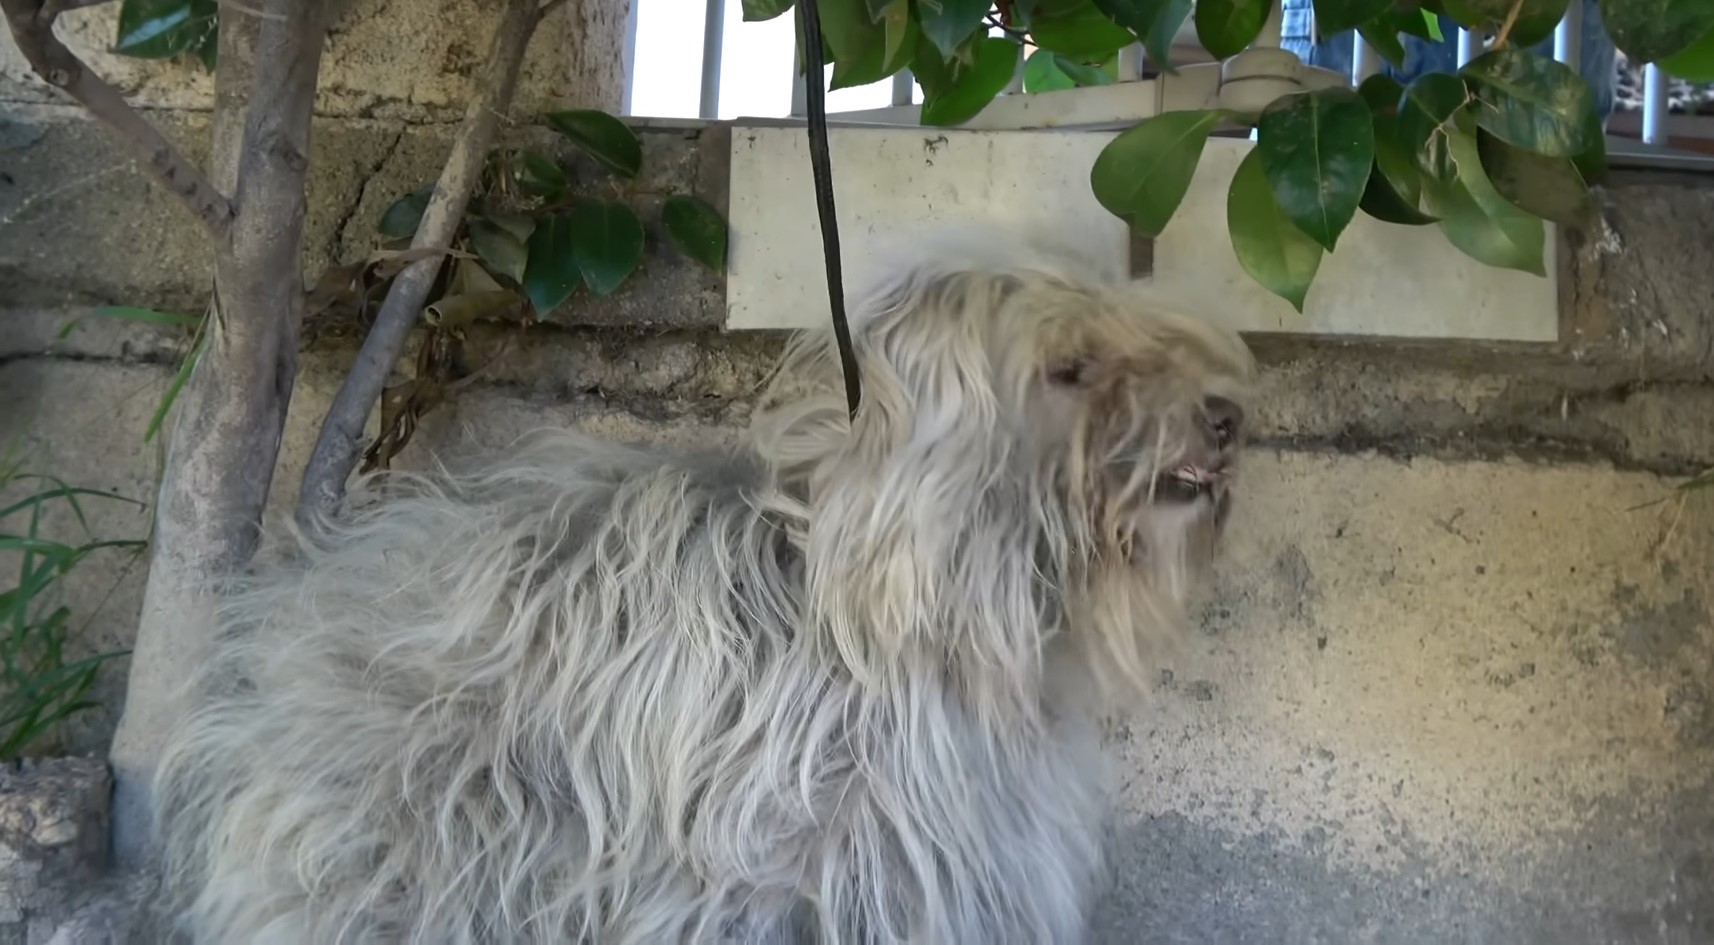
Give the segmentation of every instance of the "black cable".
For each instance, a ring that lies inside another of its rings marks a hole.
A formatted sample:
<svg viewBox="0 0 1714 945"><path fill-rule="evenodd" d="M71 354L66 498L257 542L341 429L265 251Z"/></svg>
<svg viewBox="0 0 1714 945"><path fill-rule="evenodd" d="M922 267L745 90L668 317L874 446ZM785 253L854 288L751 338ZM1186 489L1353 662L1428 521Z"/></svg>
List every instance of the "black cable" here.
<svg viewBox="0 0 1714 945"><path fill-rule="evenodd" d="M806 97L810 153L818 213L823 239L825 264L834 330L843 375L850 418L855 420L861 397L860 379L846 313L842 281L842 271L832 184L825 105L823 40L816 0L798 0L803 22Z"/></svg>

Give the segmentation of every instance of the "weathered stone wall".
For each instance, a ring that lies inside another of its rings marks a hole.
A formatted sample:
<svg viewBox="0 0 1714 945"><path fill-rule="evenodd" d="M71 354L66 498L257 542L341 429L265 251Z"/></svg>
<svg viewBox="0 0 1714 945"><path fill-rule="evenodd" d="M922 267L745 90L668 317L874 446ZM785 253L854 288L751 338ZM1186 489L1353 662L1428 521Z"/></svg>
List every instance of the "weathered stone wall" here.
<svg viewBox="0 0 1714 945"><path fill-rule="evenodd" d="M1113 886L1096 915L1099 942L1707 943L1714 932L1714 498L1673 493L1678 478L1713 461L1714 189L1706 179L1618 174L1604 195L1604 228L1565 254L1562 343L1552 346L1427 344L1252 338L1264 369L1258 433L1214 593L1190 649L1147 704L1112 726L1111 749L1120 764ZM9 105L7 120L41 133L0 161L0 441L23 435L43 465L80 483L148 499L157 455L140 437L181 342L154 330L109 323L53 340L65 318L107 301L195 310L207 279L200 237L177 209L124 167L99 131L59 105ZM652 241L646 273L600 308L579 302L522 338L480 331L471 343L484 378L430 418L403 458L416 466L447 450L496 449L530 426L566 423L618 438L712 444L738 437L780 339L719 331L722 285ZM434 173L450 130L374 117L329 116L319 125L309 244L313 266L363 255L382 207ZM353 351L350 326L311 324L275 494L291 497L316 423ZM693 189L721 200L723 133L657 130L645 135L652 190ZM108 558L74 579L74 596L94 618L82 648L122 647L131 633L141 575ZM147 521L132 508L91 508L98 533L140 536ZM98 751L111 729L112 713L86 718L69 746ZM193 145L205 134L200 114L167 113L174 135ZM116 708L123 680L111 673L101 698Z"/></svg>

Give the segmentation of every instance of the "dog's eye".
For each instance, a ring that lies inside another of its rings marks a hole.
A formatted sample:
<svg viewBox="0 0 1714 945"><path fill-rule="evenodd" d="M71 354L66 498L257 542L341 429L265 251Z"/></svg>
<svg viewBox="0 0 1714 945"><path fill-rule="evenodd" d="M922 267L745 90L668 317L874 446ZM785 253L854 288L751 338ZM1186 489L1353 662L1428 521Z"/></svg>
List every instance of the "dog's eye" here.
<svg viewBox="0 0 1714 945"><path fill-rule="evenodd" d="M1047 373L1048 380L1055 385L1072 387L1084 385L1088 379L1092 365L1091 360L1085 357L1076 357L1052 363L1048 366Z"/></svg>

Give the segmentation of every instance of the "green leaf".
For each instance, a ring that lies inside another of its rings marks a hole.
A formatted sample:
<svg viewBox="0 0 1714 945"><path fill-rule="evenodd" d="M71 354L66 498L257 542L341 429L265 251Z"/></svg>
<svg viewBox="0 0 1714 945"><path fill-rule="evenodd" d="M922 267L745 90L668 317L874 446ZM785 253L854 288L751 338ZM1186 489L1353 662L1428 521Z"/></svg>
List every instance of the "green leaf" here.
<svg viewBox="0 0 1714 945"><path fill-rule="evenodd" d="M1413 156L1424 173L1438 179L1450 179L1454 171L1445 147L1446 135L1455 127L1458 117L1470 100L1469 92L1461 78L1445 73L1425 73L1406 86L1398 106L1398 141Z"/></svg>
<svg viewBox="0 0 1714 945"><path fill-rule="evenodd" d="M1451 243L1472 258L1489 265L1544 275L1545 228L1541 219L1514 206L1496 191L1483 170L1475 136L1455 128L1447 135L1448 150L1457 172L1453 180L1426 179L1425 190L1431 210L1440 218L1440 227Z"/></svg>
<svg viewBox="0 0 1714 945"><path fill-rule="evenodd" d="M550 125L610 170L628 178L636 176L640 169L642 159L640 142L633 131L619 119L599 110L583 109L548 113L545 117Z"/></svg>
<svg viewBox="0 0 1714 945"><path fill-rule="evenodd" d="M393 239L408 239L413 238L434 192L435 184L431 182L396 200L384 213L379 223L379 231L383 236Z"/></svg>
<svg viewBox="0 0 1714 945"><path fill-rule="evenodd" d="M1139 36L1151 60L1155 62L1166 72L1177 73L1170 61L1171 45L1179 30L1192 12L1193 0L1094 0L1096 6L1116 23Z"/></svg>
<svg viewBox="0 0 1714 945"><path fill-rule="evenodd" d="M527 297L539 317L544 317L563 303L572 293L582 279L571 236L570 214L555 214L539 219L527 243L528 254L522 283Z"/></svg>
<svg viewBox="0 0 1714 945"><path fill-rule="evenodd" d="M1295 226L1277 203L1263 167L1259 149L1252 149L1241 162L1229 187L1227 206L1227 223L1233 249L1243 269L1262 286L1291 303L1297 311L1302 312L1307 291L1318 269L1323 253L1322 246Z"/></svg>
<svg viewBox="0 0 1714 945"><path fill-rule="evenodd" d="M1403 68L1405 63L1405 49L1399 38L1399 31L1388 24L1383 20L1365 24L1358 28L1358 32L1371 47L1387 62L1396 68Z"/></svg>
<svg viewBox="0 0 1714 945"><path fill-rule="evenodd" d="M485 208L482 213L483 219L507 232L521 243L527 242L536 225L536 221L527 214L511 211L489 208Z"/></svg>
<svg viewBox="0 0 1714 945"><path fill-rule="evenodd" d="M1086 61L1104 60L1137 39L1130 31L1116 24L1091 2L1083 2L1062 13L1051 15L1044 11L1033 18L1030 33L1031 41L1038 47L1063 54L1075 60Z"/></svg>
<svg viewBox="0 0 1714 945"><path fill-rule="evenodd" d="M1679 484L1676 488L1681 491L1693 491L1714 486L1714 467L1696 475Z"/></svg>
<svg viewBox="0 0 1714 945"><path fill-rule="evenodd" d="M907 66L917 46L920 30L910 12L909 0L891 0L883 10L880 21L870 21L862 0L827 0L824 6L824 33L834 53L834 66L830 90L868 85L887 78Z"/></svg>
<svg viewBox="0 0 1714 945"><path fill-rule="evenodd" d="M1437 43L1445 42L1439 18L1426 4L1422 8L1414 13L1404 13L1399 23L1400 31Z"/></svg>
<svg viewBox="0 0 1714 945"><path fill-rule="evenodd" d="M1478 134L1478 152L1483 169L1497 192L1514 205L1538 217L1573 227L1586 228L1592 224L1597 211L1593 196L1574 162L1567 158L1545 156L1513 147L1485 132Z"/></svg>
<svg viewBox="0 0 1714 945"><path fill-rule="evenodd" d="M1668 74L1691 82L1700 83L1714 82L1714 28L1710 30L1699 39L1679 52L1662 60L1659 64Z"/></svg>
<svg viewBox="0 0 1714 945"><path fill-rule="evenodd" d="M1474 112L1478 126L1514 146L1548 156L1569 157L1583 152L1590 146L1586 116L1595 110L1588 84L1571 67L1527 50L1508 48L1487 53L1468 64L1460 73L1472 83L1478 100Z"/></svg>
<svg viewBox="0 0 1714 945"><path fill-rule="evenodd" d="M1064 56L1047 50L1037 49L1026 61L1024 71L1024 92L1029 93L1063 90L1078 87L1103 86L1115 82L1115 76L1105 70L1116 63L1111 60L1099 67L1091 66L1076 62Z"/></svg>
<svg viewBox="0 0 1714 945"><path fill-rule="evenodd" d="M1322 36L1331 36L1351 30L1385 13L1392 5L1393 0L1314 0L1313 6L1316 31Z"/></svg>
<svg viewBox="0 0 1714 945"><path fill-rule="evenodd" d="M1552 37L1560 21L1564 18L1571 0L1523 0L1508 41L1510 46L1520 48L1532 47Z"/></svg>
<svg viewBox="0 0 1714 945"><path fill-rule="evenodd" d="M925 100L921 108L920 121L923 125L948 126L961 124L978 114L990 101L1010 83L1017 67L1019 46L1010 40L998 38L987 38L975 44L972 64L957 75L943 91L931 91L925 83Z"/></svg>
<svg viewBox="0 0 1714 945"><path fill-rule="evenodd" d="M1170 221L1186 193L1209 134L1229 113L1223 110L1169 111L1145 120L1115 138L1105 146L1090 170L1093 194L1105 209L1127 222L1135 232L1151 237L1158 236Z"/></svg>
<svg viewBox="0 0 1714 945"><path fill-rule="evenodd" d="M512 178L521 191L527 195L544 199L550 202L556 201L562 197L569 186L568 177L558 163L551 158L534 151L522 151L517 153L516 158L511 167Z"/></svg>
<svg viewBox="0 0 1714 945"><path fill-rule="evenodd" d="M1604 124L1598 112L1591 111L1585 120L1589 127L1588 136L1592 143L1589 149L1572 159L1583 179L1589 184L1597 184L1605 179L1608 167Z"/></svg>
<svg viewBox="0 0 1714 945"><path fill-rule="evenodd" d="M481 260L494 272L508 277L519 283L523 281L528 255L527 245L510 231L485 220L470 220L469 227L471 246Z"/></svg>
<svg viewBox="0 0 1714 945"><path fill-rule="evenodd" d="M133 58L152 59L168 59L193 50L206 39L216 22L218 7L215 0L126 0L120 7L117 36L113 52Z"/></svg>
<svg viewBox="0 0 1714 945"><path fill-rule="evenodd" d="M576 206L569 215L569 234L573 253L584 281L597 296L606 296L615 290L641 263L644 246L644 229L636 213L627 204L611 201L594 201Z"/></svg>
<svg viewBox="0 0 1714 945"><path fill-rule="evenodd" d="M668 198L663 207L662 218L670 240L681 252L716 272L724 272L728 241L728 225L717 210L706 202L694 196L676 195Z"/></svg>
<svg viewBox="0 0 1714 945"><path fill-rule="evenodd" d="M1198 0L1194 9L1196 31L1199 41L1206 50L1217 59L1229 58L1248 47L1257 37L1275 0Z"/></svg>
<svg viewBox="0 0 1714 945"><path fill-rule="evenodd" d="M1396 115L1404 90L1402 85L1393 77L1383 74L1377 74L1364 79L1358 87L1358 94L1368 105L1373 115Z"/></svg>
<svg viewBox="0 0 1714 945"><path fill-rule="evenodd" d="M1375 161L1359 204L1360 208L1374 218L1401 225L1424 225L1435 221L1434 217L1421 211L1422 175L1415 162L1399 143L1396 115L1383 113L1372 114L1375 136Z"/></svg>
<svg viewBox="0 0 1714 945"><path fill-rule="evenodd" d="M776 17L791 9L793 5L793 0L742 0L742 17L745 22L756 22L768 20Z"/></svg>
<svg viewBox="0 0 1714 945"><path fill-rule="evenodd" d="M150 442L159 432L183 388L189 379L207 346L209 338L212 333L205 324L197 336L189 353L183 360L157 405L146 427L143 439L145 443Z"/></svg>
<svg viewBox="0 0 1714 945"><path fill-rule="evenodd" d="M1714 4L1706 0L1601 0L1600 8L1604 25L1615 45L1634 63L1652 63L1672 57L1688 48L1714 29Z"/></svg>
<svg viewBox="0 0 1714 945"><path fill-rule="evenodd" d="M202 317L176 313L162 312L143 308L119 306L103 306L67 321L56 337L63 340L88 318L111 318L139 323L180 327L192 327L201 323Z"/></svg>
<svg viewBox="0 0 1714 945"><path fill-rule="evenodd" d="M962 43L981 28L985 14L989 11L990 0L931 0L920 4L917 10L922 34L945 57L951 57Z"/></svg>
<svg viewBox="0 0 1714 945"><path fill-rule="evenodd" d="M1259 118L1257 151L1273 192L1283 211L1298 227L1330 251L1355 214L1367 182L1374 157L1374 131L1369 108L1356 91L1344 86L1286 95L1269 105Z"/></svg>

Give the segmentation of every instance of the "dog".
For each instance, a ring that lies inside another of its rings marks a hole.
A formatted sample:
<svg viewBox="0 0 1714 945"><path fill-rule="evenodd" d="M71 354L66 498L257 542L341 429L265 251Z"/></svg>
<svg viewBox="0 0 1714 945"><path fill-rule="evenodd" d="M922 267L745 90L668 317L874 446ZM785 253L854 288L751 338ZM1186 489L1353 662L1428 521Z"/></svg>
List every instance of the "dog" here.
<svg viewBox="0 0 1714 945"><path fill-rule="evenodd" d="M1126 283L1059 255L929 252L887 274L851 315L863 402L848 420L830 332L792 340L744 448L706 455L621 445L563 432L535 433L482 467L374 479L387 496L295 545L286 561L254 569L223 593L221 640L204 673L207 693L162 756L155 791L166 908L180 937L208 945L379 943L1076 943L1099 882L1107 784L1098 727L1148 689L1213 556L1229 510L1254 360L1233 332L1149 308Z"/></svg>

